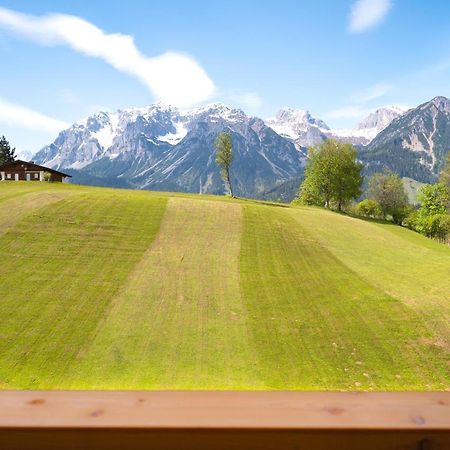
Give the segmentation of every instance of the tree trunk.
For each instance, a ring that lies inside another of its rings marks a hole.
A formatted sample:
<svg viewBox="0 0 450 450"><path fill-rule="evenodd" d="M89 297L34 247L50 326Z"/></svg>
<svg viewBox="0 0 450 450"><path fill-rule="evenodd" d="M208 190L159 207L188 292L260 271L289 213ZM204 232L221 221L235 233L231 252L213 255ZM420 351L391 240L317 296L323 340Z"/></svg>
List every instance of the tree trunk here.
<svg viewBox="0 0 450 450"><path fill-rule="evenodd" d="M229 192L230 196L234 198L232 187L232 186L229 170L227 170L227 181L229 189Z"/></svg>

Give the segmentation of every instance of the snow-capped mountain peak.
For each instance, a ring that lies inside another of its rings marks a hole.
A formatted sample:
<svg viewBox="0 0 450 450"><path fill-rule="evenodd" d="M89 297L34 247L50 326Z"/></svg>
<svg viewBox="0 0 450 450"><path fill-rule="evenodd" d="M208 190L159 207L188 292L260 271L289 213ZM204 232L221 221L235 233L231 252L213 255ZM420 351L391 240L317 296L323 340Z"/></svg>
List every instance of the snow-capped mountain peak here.
<svg viewBox="0 0 450 450"><path fill-rule="evenodd" d="M36 161L54 168L74 169L84 176L110 180L115 184L143 188L198 191L212 193L222 192L224 184L214 157L214 143L218 134L225 130L232 133L235 146L236 158L242 163L235 169L239 180L236 186L238 192L254 195L259 195L266 190L295 176L301 169L301 157L294 144L273 132L260 119L249 117L240 109L232 108L221 103L215 103L187 111L160 104L139 108L130 108L113 112L100 112L78 122L68 129L61 132L56 140L35 155Z"/></svg>
<svg viewBox="0 0 450 450"><path fill-rule="evenodd" d="M405 112L407 108L396 106L387 106L389 107L380 108L363 120L356 129L330 129L325 122L312 116L309 111L300 109L287 108L282 108L277 114L275 118L269 119L265 123L282 136L295 142L298 148L316 145L328 138L333 138L354 144L367 145L382 130L391 123L391 121Z"/></svg>
<svg viewBox="0 0 450 450"><path fill-rule="evenodd" d="M202 119L213 122L221 119L233 123L244 121L248 119L247 115L240 109L230 107L220 102L208 104L189 111L185 111L185 115L189 118Z"/></svg>
<svg viewBox="0 0 450 450"><path fill-rule="evenodd" d="M291 107L284 107L278 111L276 116L276 120L280 122L295 124L298 128L304 131L311 125L316 126L327 131L329 128L325 122L312 116L308 110L289 108Z"/></svg>
<svg viewBox="0 0 450 450"><path fill-rule="evenodd" d="M265 123L281 136L291 140L296 144L298 148L317 144L324 140L329 127L323 121L312 116L310 112L306 110L285 107L280 109L274 118L268 118Z"/></svg>
<svg viewBox="0 0 450 450"><path fill-rule="evenodd" d="M387 106L378 109L374 112L368 115L364 120L360 122L358 126L358 130L366 130L370 129L379 132L388 126L393 120L407 111L408 109L407 107L399 106Z"/></svg>

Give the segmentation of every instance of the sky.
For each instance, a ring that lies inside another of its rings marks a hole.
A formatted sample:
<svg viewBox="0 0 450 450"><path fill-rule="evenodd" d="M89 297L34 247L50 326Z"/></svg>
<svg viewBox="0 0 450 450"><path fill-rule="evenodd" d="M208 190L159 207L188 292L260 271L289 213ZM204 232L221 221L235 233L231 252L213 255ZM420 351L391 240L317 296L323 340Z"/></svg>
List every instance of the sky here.
<svg viewBox="0 0 450 450"><path fill-rule="evenodd" d="M135 106L143 106L159 101L184 108L216 102L243 109L248 114L268 119L284 106L308 110L334 128L352 128L371 111L386 105L416 106L438 95L450 96L450 1L446 0L257 0L214 2L207 0L162 1L142 0L112 1L0 0L0 131L21 151L34 152L53 141L61 130L78 120L100 110L110 111Z"/></svg>

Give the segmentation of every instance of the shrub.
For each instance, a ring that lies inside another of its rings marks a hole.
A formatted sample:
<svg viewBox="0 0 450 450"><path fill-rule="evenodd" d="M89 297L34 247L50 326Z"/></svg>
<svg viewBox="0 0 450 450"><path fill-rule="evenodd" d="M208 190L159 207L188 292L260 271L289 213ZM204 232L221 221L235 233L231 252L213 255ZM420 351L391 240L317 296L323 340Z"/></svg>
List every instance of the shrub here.
<svg viewBox="0 0 450 450"><path fill-rule="evenodd" d="M428 237L443 241L447 241L450 235L450 215L449 211L450 197L450 193L445 185L440 183L433 185L427 185L422 188L419 198L421 202L420 208L414 213L409 215L405 224L410 228Z"/></svg>
<svg viewBox="0 0 450 450"><path fill-rule="evenodd" d="M381 208L379 204L376 200L370 199L365 199L356 205L355 211L358 215L366 217L378 218L382 216L382 212Z"/></svg>
<svg viewBox="0 0 450 450"><path fill-rule="evenodd" d="M52 176L50 172L44 172L43 176L43 180L47 182L51 182L52 180Z"/></svg>
<svg viewBox="0 0 450 450"><path fill-rule="evenodd" d="M450 233L450 214L437 214L430 216L424 217L420 217L416 225L416 231L421 233L428 237L433 238L440 240L447 240L448 236Z"/></svg>
<svg viewBox="0 0 450 450"><path fill-rule="evenodd" d="M405 218L403 223L406 227L418 232L419 222L420 218L419 214L417 210L412 210L409 215Z"/></svg>

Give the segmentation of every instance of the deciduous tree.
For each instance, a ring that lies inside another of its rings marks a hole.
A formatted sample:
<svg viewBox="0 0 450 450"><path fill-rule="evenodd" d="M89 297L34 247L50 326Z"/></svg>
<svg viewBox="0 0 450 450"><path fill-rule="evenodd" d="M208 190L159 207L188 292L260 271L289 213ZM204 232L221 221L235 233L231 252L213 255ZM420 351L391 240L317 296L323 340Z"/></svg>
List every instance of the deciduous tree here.
<svg viewBox="0 0 450 450"><path fill-rule="evenodd" d="M226 132L221 132L218 136L215 142L216 156L216 162L221 170L221 174L222 178L226 184L228 189L229 195L232 197L234 197L230 173L230 170L233 159L233 146L232 141L231 134Z"/></svg>
<svg viewBox="0 0 450 450"><path fill-rule="evenodd" d="M339 212L347 202L361 195L361 187L363 179L361 173L363 166L356 159L357 154L355 148L350 144L341 143L335 140L327 140L317 147L310 148L308 154L308 160L305 172L305 179L300 188L299 197L300 201L306 204L314 204L330 208L332 201L337 205Z"/></svg>
<svg viewBox="0 0 450 450"><path fill-rule="evenodd" d="M403 220L407 215L409 211L409 204L407 194L404 187L402 179L396 174L392 172L387 172L383 173L376 173L370 178L369 182L368 197L377 201L380 206L384 218L391 216L394 223L401 224Z"/></svg>

